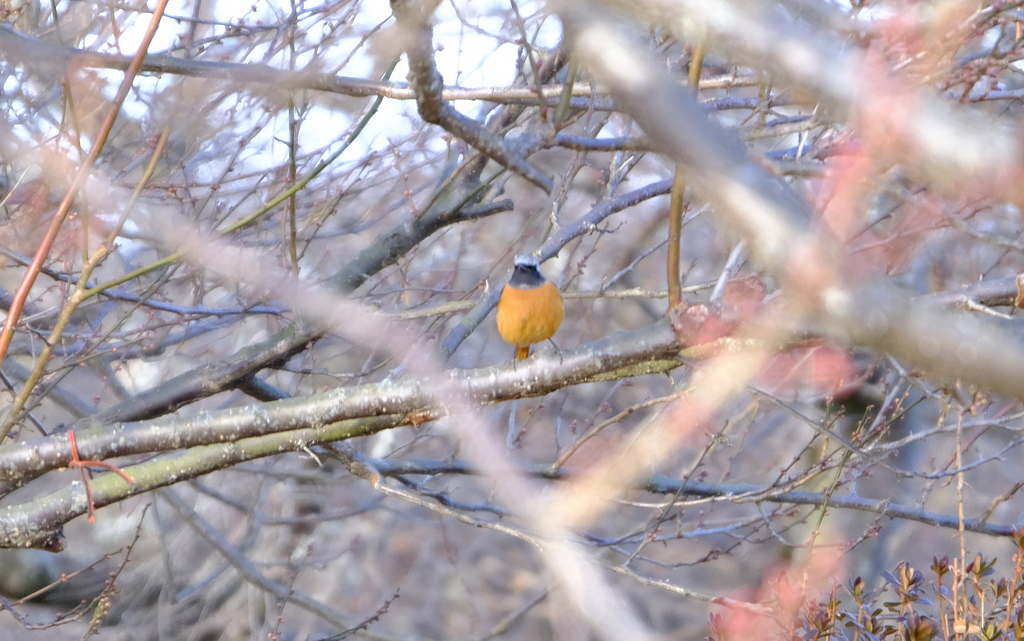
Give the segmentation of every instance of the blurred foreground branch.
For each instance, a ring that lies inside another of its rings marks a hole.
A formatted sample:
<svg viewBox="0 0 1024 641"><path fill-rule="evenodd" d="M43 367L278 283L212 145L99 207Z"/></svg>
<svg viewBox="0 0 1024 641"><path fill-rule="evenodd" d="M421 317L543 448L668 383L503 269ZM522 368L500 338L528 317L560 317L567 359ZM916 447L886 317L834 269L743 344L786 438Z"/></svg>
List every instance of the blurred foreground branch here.
<svg viewBox="0 0 1024 641"><path fill-rule="evenodd" d="M991 321L915 305L882 275L860 273L847 264L846 253L816 222L807 202L790 187L749 159L743 142L713 121L687 90L678 84L624 30L570 8L564 14L565 23L573 30L577 47L615 97L670 157L686 165L692 186L729 225L741 232L757 262L781 282L787 298L820 323L821 331L845 343L872 347L885 351L948 380L961 379L1024 400L1024 346Z"/></svg>

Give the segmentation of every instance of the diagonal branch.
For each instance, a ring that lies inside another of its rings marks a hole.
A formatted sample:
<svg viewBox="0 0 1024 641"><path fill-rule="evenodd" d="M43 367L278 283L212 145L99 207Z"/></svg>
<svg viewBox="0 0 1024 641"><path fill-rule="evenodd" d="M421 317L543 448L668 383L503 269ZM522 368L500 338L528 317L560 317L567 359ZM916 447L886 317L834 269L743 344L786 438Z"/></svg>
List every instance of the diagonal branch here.
<svg viewBox="0 0 1024 641"><path fill-rule="evenodd" d="M285 602L290 602L301 608L311 612L341 629L348 629L352 624L342 614L318 600L291 587L275 581L264 574L255 563L250 560L220 532L200 516L173 490L164 490L158 494L179 516L182 521L190 527L234 567L247 582Z"/></svg>
<svg viewBox="0 0 1024 641"><path fill-rule="evenodd" d="M678 85L648 53L612 22L595 20L591 7L582 12L569 3L562 18L575 37L578 50L621 105L670 158L685 164L695 189L724 221L742 233L754 258L781 283L796 307L820 323L821 330L840 342L877 348L948 380L962 379L1012 397L1024 398L1024 348L997 324L969 316L916 305L881 274L863 276L849 264L844 249L819 228L808 204L795 190L750 160L743 142L715 122L686 89Z"/></svg>
<svg viewBox="0 0 1024 641"><path fill-rule="evenodd" d="M182 449L309 428L353 419L386 416L412 416L421 422L445 414L437 390L454 385L475 403L495 403L518 398L542 396L560 388L600 380L610 380L670 370L681 365L676 338L664 321L640 330L624 332L570 350L520 363L470 370L453 370L437 382L408 379L341 388L320 394L194 415L166 416L142 422L98 425L75 432L80 457L99 461L114 457ZM47 471L67 466L73 458L66 435L56 434L23 443L14 449L0 453L0 481L25 482Z"/></svg>
<svg viewBox="0 0 1024 641"><path fill-rule="evenodd" d="M116 474L107 474L90 481L93 504L98 508L155 489L258 458L365 435L403 425L418 424L446 413L441 400L445 389L458 388L471 402L495 403L510 399L542 395L566 386L668 371L683 364L677 357L679 346L667 323L662 322L641 330L623 333L556 355L537 357L528 362L469 371L451 371L440 381L403 380L336 390L324 394L188 416L164 417L146 422L94 428L76 435L80 456L93 459L161 451L170 453L122 469L135 480L130 484ZM89 509L88 497L80 482L25 503L6 506L0 513L0 548L37 547L58 551L63 545L60 527ZM72 459L66 436L56 435L34 440L0 456L3 478L24 482L48 470L66 466Z"/></svg>
<svg viewBox="0 0 1024 641"><path fill-rule="evenodd" d="M512 145L474 120L463 115L443 98L443 81L436 67L433 56L432 26L428 23L433 10L428 10L420 0L392 0L391 4L399 26L404 32L409 68L408 80L411 88L415 91L419 113L426 122L438 125L471 145L483 154L549 193L554 188L551 179L529 165Z"/></svg>
<svg viewBox="0 0 1024 641"><path fill-rule="evenodd" d="M121 422L149 419L195 401L233 388L262 369L282 365L324 335L324 331L318 328L301 330L292 326L259 343L245 348L221 361L202 365L142 392L100 413L77 422L71 426L75 430ZM380 270L394 263L411 249L444 227L507 211L513 205L508 199L489 203L473 204L480 191L479 173L483 164L472 159L455 184L422 215L415 220L404 222L382 235L332 277L331 284L342 293L351 293Z"/></svg>
<svg viewBox="0 0 1024 641"><path fill-rule="evenodd" d="M994 120L988 115L955 106L916 90L914 79L893 74L879 62L877 54L849 44L849 39L835 36L835 30L816 29L766 0L680 0L665 2L658 0L606 0L610 4L668 28L680 38L694 40L705 38L726 51L728 56L768 70L794 88L811 95L832 113L842 117L852 115L862 130L864 140L886 158L897 158L931 180L937 189L996 195L1019 205L1022 201L1021 183L1024 172L1024 147L1019 129ZM864 25L839 17L838 23L856 33ZM970 19L957 29L979 28Z"/></svg>
<svg viewBox="0 0 1024 641"><path fill-rule="evenodd" d="M34 256L31 264L16 292L0 334L0 364L4 360L25 302L42 266L57 238L57 234L70 212L113 128L115 121L140 69L145 53L152 41L166 6L166 0L158 2L138 50L124 76L117 93L111 102L97 131L91 147L51 220L49 227ZM0 430L0 442L6 438L13 424L10 422ZM12 409L8 414L8 419L14 419L17 410Z"/></svg>

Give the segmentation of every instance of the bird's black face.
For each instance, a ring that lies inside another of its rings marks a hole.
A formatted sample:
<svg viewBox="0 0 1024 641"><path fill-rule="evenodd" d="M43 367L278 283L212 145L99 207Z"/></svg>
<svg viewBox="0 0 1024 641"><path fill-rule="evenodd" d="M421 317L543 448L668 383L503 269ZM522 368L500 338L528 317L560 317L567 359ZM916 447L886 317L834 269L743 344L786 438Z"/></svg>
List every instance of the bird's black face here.
<svg viewBox="0 0 1024 641"><path fill-rule="evenodd" d="M538 267L535 263L521 263L517 262L514 271L510 280L510 285L518 289L530 289L542 286L545 280Z"/></svg>

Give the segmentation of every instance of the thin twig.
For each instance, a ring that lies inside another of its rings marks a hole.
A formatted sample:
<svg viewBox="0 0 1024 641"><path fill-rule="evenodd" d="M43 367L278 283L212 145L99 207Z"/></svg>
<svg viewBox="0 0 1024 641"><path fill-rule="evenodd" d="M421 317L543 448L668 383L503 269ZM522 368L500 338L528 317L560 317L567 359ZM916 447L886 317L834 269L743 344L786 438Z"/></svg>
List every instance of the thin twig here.
<svg viewBox="0 0 1024 641"><path fill-rule="evenodd" d="M160 0L157 4L140 46L126 72L117 93L108 108L106 114L95 135L89 153L77 171L72 183L58 207L30 265L17 290L0 333L0 364L4 360L23 308L44 261L55 243L60 229L69 214L79 192L84 185L111 131L123 103L131 90L134 80L140 69L147 50L154 36L168 0ZM0 431L0 443L7 437L13 424L9 422Z"/></svg>

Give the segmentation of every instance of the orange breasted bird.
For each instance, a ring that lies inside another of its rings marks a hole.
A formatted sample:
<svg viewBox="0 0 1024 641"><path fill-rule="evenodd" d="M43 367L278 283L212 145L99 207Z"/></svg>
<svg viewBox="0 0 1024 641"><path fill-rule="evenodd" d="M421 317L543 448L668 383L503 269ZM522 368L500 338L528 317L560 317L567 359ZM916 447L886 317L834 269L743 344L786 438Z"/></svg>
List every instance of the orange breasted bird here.
<svg viewBox="0 0 1024 641"><path fill-rule="evenodd" d="M522 360L529 356L531 345L552 338L564 318L564 307L562 297L558 289L540 273L538 259L529 255L515 257L514 271L508 284L504 287L497 308L497 324L499 332L503 339L516 347L516 360Z"/></svg>

